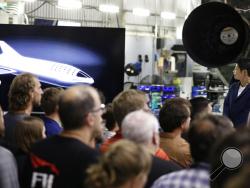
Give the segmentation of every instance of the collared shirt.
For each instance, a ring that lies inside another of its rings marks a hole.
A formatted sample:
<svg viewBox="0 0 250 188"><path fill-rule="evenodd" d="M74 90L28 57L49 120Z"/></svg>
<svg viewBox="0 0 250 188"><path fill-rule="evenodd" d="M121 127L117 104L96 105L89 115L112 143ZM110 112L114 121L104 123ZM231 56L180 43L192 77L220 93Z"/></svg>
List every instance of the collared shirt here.
<svg viewBox="0 0 250 188"><path fill-rule="evenodd" d="M59 124L58 122L46 116L45 117L44 115L43 120L45 127L46 131L45 129L45 133L47 137L60 134L63 129Z"/></svg>
<svg viewBox="0 0 250 188"><path fill-rule="evenodd" d="M192 159L189 144L180 136L174 136L168 133L162 132L164 133L160 133L160 147L168 154L169 158L181 166L185 168L189 168L192 163Z"/></svg>
<svg viewBox="0 0 250 188"><path fill-rule="evenodd" d="M186 169L175 172L165 175L161 176L160 178L156 180L151 188L210 188L210 180L209 169L209 165L205 163L200 163L193 166L192 165L190 169Z"/></svg>

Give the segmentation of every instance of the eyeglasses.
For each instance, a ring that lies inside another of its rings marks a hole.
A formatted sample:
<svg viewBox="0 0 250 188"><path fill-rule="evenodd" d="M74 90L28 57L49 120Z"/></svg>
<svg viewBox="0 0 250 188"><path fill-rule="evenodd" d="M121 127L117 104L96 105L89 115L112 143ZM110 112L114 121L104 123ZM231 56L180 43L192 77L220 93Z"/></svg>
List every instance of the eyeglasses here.
<svg viewBox="0 0 250 188"><path fill-rule="evenodd" d="M105 104L101 104L100 107L91 111L92 112L96 113L97 112L101 111L103 113L105 110Z"/></svg>

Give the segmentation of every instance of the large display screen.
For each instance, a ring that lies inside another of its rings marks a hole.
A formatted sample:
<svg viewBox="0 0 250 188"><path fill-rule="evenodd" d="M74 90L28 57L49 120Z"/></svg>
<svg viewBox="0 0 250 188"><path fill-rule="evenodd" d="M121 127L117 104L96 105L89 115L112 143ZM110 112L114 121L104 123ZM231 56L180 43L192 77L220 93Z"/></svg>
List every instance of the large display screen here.
<svg viewBox="0 0 250 188"><path fill-rule="evenodd" d="M1 82L0 89L0 103L6 111L7 107L7 96L10 84L15 75L25 72L29 72L35 74L41 82L43 88L50 86L68 87L72 85L87 84L94 86L104 93L107 103L111 101L115 95L123 89L123 80L125 41L125 29L117 28L96 28L84 27L42 26L20 25L10 25L0 24L0 78Z"/></svg>

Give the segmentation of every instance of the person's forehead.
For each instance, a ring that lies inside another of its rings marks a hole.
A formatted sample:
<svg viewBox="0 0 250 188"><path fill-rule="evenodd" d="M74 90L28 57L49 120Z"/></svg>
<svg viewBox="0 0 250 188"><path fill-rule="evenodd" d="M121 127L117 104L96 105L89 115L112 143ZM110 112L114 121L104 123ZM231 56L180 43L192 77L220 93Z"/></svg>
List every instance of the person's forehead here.
<svg viewBox="0 0 250 188"><path fill-rule="evenodd" d="M34 81L36 86L41 86L41 84L39 80L37 79L39 78L34 77Z"/></svg>

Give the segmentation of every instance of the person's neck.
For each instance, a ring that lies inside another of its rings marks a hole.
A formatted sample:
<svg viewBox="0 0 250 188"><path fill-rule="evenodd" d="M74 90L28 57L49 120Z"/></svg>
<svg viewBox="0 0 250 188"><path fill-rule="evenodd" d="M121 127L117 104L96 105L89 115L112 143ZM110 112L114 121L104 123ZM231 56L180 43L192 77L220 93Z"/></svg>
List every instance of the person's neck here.
<svg viewBox="0 0 250 188"><path fill-rule="evenodd" d="M60 135L64 137L74 138L80 141L85 144L90 146L91 134L86 128L81 128L83 129L71 130L63 130L61 134Z"/></svg>
<svg viewBox="0 0 250 188"><path fill-rule="evenodd" d="M30 115L32 111L32 106L28 106L27 108L23 110L19 110L13 111L12 112L16 114L25 114Z"/></svg>
<svg viewBox="0 0 250 188"><path fill-rule="evenodd" d="M47 117L55 121L61 126L61 123L58 113L54 113L49 115L44 115Z"/></svg>
<svg viewBox="0 0 250 188"><path fill-rule="evenodd" d="M115 188L131 188L131 182L130 181L132 180L129 180L122 185L118 187Z"/></svg>
<svg viewBox="0 0 250 188"><path fill-rule="evenodd" d="M176 138L177 137L181 137L182 132L181 128L178 128L176 129L171 132L166 132L168 136L169 135L171 137Z"/></svg>
<svg viewBox="0 0 250 188"><path fill-rule="evenodd" d="M146 147L145 148L149 151L150 154L155 155L156 151L157 151L158 147L152 143L147 143L142 145Z"/></svg>
<svg viewBox="0 0 250 188"><path fill-rule="evenodd" d="M240 80L240 84L242 87L246 87L250 82L250 77L247 78L242 80Z"/></svg>

